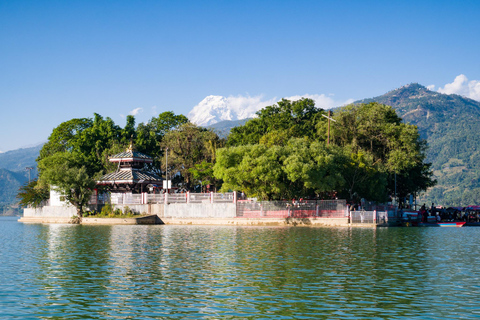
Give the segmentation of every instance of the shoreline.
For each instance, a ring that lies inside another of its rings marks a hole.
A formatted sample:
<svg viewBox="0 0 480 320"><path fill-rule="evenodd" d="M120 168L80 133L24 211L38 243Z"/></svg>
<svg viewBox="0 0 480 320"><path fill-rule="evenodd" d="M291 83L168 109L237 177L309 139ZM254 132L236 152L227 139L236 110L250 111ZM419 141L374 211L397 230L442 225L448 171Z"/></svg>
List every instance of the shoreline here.
<svg viewBox="0 0 480 320"><path fill-rule="evenodd" d="M295 227L297 226L306 227L376 227L376 224L367 224L361 225L349 223L348 218L254 218L244 218L240 217L230 218L179 218L159 217L156 215L149 215L136 218L98 218L92 217L82 218L81 223L73 223L72 218L58 217L21 217L18 221L24 223L61 224L103 225L207 225L230 226L266 226Z"/></svg>

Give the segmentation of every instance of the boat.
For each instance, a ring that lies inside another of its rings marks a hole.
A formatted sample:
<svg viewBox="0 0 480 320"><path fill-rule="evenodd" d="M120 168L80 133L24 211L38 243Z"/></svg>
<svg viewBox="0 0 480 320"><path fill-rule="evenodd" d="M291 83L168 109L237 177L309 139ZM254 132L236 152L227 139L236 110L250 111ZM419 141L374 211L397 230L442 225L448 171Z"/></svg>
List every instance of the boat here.
<svg viewBox="0 0 480 320"><path fill-rule="evenodd" d="M418 226L421 227L462 227L467 223L464 221L455 221L451 222L426 222L428 223L422 222L418 223Z"/></svg>

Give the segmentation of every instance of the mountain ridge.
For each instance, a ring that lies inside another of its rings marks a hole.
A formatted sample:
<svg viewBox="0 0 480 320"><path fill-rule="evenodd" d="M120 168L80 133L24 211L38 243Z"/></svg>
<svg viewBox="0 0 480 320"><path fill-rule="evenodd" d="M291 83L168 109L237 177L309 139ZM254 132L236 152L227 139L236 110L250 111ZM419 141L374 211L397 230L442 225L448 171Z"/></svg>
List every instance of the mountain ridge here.
<svg viewBox="0 0 480 320"><path fill-rule="evenodd" d="M434 173L438 181L437 186L430 188L422 199L451 206L480 204L480 129L476 124L480 119L480 102L455 94L445 94L430 90L416 82L388 92L383 95L354 102L363 103L376 102L392 106L404 121L417 126L421 137L428 142L427 157L427 162L431 162Z"/></svg>

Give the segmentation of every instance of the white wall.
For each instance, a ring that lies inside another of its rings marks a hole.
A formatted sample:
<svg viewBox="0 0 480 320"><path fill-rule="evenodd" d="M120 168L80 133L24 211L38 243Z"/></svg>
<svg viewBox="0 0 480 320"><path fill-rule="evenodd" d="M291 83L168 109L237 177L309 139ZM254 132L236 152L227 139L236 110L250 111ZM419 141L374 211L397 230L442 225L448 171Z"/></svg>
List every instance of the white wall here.
<svg viewBox="0 0 480 320"><path fill-rule="evenodd" d="M55 206L57 207L51 206L47 206L40 208L24 208L24 217L36 217L40 218L49 217L53 217L70 218L76 216L77 212L75 207L71 206L67 207Z"/></svg>
<svg viewBox="0 0 480 320"><path fill-rule="evenodd" d="M50 206L53 207L58 207L67 206L67 203L64 199L62 202L61 198L65 197L61 193L57 191L52 187L50 190ZM68 204L68 206L72 206L70 205Z"/></svg>
<svg viewBox="0 0 480 320"><path fill-rule="evenodd" d="M232 203L195 203L185 204L175 203L175 204L164 205L164 217L171 218L234 218L236 215L236 204Z"/></svg>

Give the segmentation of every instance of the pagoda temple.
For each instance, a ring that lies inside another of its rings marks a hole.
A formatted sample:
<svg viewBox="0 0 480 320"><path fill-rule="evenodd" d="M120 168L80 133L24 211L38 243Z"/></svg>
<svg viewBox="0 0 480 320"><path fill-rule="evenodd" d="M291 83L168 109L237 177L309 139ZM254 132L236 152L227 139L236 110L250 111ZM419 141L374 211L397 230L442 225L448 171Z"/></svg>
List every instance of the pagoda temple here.
<svg viewBox="0 0 480 320"><path fill-rule="evenodd" d="M119 164L115 172L109 173L103 176L97 181L97 185L102 186L107 186L107 189L112 193L122 193L139 194L151 191L151 186L157 185L161 186L163 179L153 173L146 170L145 165L153 163L153 159L146 155L135 150L132 142L126 151L109 157L110 162Z"/></svg>

